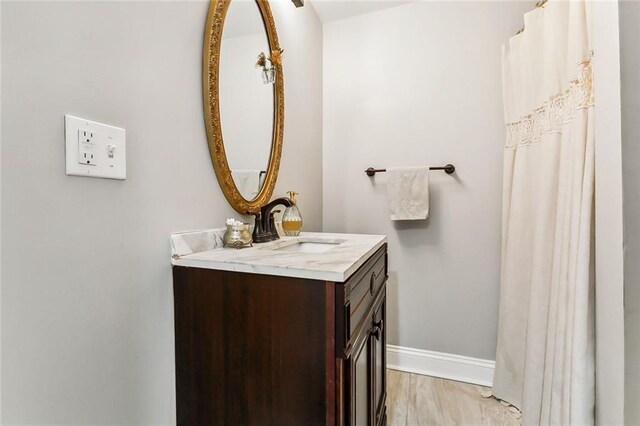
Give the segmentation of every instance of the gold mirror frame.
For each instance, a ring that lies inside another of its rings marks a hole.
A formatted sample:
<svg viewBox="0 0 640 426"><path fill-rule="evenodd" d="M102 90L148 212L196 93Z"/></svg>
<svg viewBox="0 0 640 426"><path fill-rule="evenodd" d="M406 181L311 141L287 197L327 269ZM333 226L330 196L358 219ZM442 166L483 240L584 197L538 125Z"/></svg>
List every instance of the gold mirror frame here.
<svg viewBox="0 0 640 426"><path fill-rule="evenodd" d="M269 202L275 186L280 164L283 140L284 125L284 85L281 61L275 64L274 113L272 139L269 162L263 184L256 198L252 200L246 200L240 193L233 180L226 156L220 119L219 100L219 71L220 51L224 22L231 0L211 0L206 23L203 54L203 81L204 111L206 130L211 160L220 186L223 193L231 206L241 214L254 213L258 212L263 205ZM265 52L269 57L269 53L280 50L275 23L267 0L255 0L262 16L271 52Z"/></svg>

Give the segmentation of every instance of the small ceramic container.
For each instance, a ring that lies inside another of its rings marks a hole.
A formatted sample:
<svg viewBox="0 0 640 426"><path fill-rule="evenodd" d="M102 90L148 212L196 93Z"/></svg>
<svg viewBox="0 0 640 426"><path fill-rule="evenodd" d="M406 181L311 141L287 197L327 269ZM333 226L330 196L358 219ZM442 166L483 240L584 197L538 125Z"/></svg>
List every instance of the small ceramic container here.
<svg viewBox="0 0 640 426"><path fill-rule="evenodd" d="M252 247L252 237L249 231L249 224L243 224L241 225L227 225L226 228L227 228L223 238L223 242L225 247L233 247L239 249L245 247Z"/></svg>

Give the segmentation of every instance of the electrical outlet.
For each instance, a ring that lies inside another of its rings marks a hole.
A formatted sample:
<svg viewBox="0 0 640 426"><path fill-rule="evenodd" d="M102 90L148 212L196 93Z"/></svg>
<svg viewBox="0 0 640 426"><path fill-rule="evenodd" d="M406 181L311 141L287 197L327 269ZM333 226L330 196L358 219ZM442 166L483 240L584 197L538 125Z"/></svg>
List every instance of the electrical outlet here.
<svg viewBox="0 0 640 426"><path fill-rule="evenodd" d="M96 158L95 147L94 134L91 130L86 130L78 129L78 163L87 165L96 166Z"/></svg>
<svg viewBox="0 0 640 426"><path fill-rule="evenodd" d="M68 115L65 115L66 173L70 175L89 177L97 177L115 179L126 179L126 152L125 133L124 129Z"/></svg>

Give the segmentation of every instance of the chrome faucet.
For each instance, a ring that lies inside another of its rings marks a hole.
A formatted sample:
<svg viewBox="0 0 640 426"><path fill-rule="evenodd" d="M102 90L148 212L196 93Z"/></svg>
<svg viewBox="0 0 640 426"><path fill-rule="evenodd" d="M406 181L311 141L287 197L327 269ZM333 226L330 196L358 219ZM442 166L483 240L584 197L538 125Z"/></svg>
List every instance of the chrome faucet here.
<svg viewBox="0 0 640 426"><path fill-rule="evenodd" d="M252 213L255 217L255 223L252 237L254 243L261 243L279 239L278 233L275 227L274 215L279 212L279 210L273 211L273 208L279 205L282 205L286 207L291 207L293 204L289 198L285 197L282 197L275 199L263 206L261 208L259 213Z"/></svg>

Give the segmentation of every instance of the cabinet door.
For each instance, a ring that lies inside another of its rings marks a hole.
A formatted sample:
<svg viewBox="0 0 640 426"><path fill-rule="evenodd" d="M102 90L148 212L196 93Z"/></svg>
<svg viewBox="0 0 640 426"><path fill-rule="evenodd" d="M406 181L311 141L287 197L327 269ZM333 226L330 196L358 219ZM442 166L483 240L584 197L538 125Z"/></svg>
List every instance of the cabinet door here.
<svg viewBox="0 0 640 426"><path fill-rule="evenodd" d="M375 417L375 425L381 425L386 424L386 332L385 328L386 314L386 296L383 292L382 296L374 310L373 317L373 324L370 341L371 349L373 373L372 377L373 381L372 385L373 391L373 414Z"/></svg>
<svg viewBox="0 0 640 426"><path fill-rule="evenodd" d="M351 361L351 402L352 406L351 413L351 425L362 426L367 426L372 425L372 421L371 386L372 382L371 371L371 357L370 346L371 338L370 336L371 328L367 328L364 332L365 334L356 347L353 353Z"/></svg>

